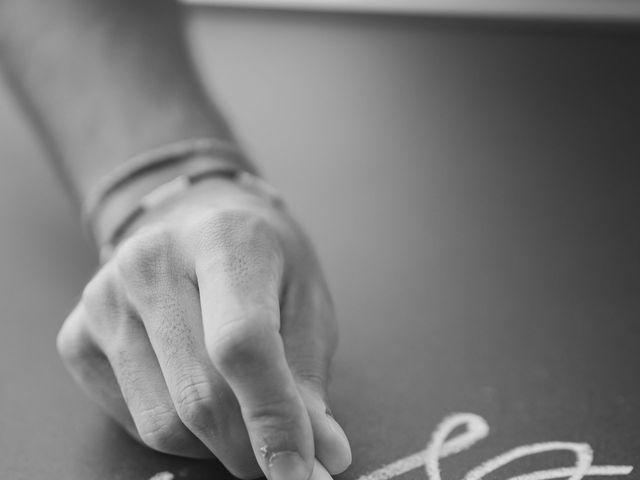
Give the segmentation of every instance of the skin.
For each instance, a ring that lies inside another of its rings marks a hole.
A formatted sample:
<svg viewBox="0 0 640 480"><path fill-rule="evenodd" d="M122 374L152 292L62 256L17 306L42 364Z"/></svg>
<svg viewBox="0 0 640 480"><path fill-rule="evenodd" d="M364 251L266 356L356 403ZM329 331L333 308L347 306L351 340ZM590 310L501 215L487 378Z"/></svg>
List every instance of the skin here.
<svg viewBox="0 0 640 480"><path fill-rule="evenodd" d="M159 452L198 458L217 457L236 477L251 478L264 474L271 480L321 479L345 470L352 460L346 435L328 412L327 385L331 359L336 348L337 326L329 291L311 243L290 214L231 181L213 178L203 181L140 218L87 285L77 306L65 321L57 338L58 350L68 370L85 392L133 436ZM3 69L65 180L79 202L105 174L136 153L177 140L205 136L232 140L231 131L203 90L183 43L179 11L173 1L159 0L0 0L0 57ZM114 193L134 205L140 198L135 181ZM254 172L255 167L247 162L240 167ZM155 172L149 172L145 181L153 183Z"/></svg>

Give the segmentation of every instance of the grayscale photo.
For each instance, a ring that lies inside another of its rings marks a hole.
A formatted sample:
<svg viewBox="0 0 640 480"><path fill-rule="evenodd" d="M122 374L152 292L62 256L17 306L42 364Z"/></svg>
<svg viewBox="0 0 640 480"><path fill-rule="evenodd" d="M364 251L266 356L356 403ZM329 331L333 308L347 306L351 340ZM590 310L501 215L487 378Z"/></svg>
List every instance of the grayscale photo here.
<svg viewBox="0 0 640 480"><path fill-rule="evenodd" d="M0 0L0 480L582 480L592 478L635 480L640 459L640 0Z"/></svg>

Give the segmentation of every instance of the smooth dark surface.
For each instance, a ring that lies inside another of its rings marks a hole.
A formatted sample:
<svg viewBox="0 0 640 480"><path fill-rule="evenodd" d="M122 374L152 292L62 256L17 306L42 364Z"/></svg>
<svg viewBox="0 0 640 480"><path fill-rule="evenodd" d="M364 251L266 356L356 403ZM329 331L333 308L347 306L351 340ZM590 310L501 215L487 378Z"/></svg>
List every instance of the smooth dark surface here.
<svg viewBox="0 0 640 480"><path fill-rule="evenodd" d="M640 464L640 162L640 34L603 27L465 22L201 10L193 25L195 49L213 88L252 152L316 239L334 294L343 330L332 389L334 410L352 440L354 465L342 478L349 480L424 448L435 426L450 412L474 412L486 418L492 428L489 439L443 462L443 480L456 479L481 462L517 445L554 440L589 442L595 450L595 464ZM0 97L0 307L0 479L145 480L163 470L181 479L228 478L219 465L158 455L130 441L77 390L55 355L54 335L93 270L93 257L83 241L75 215L6 94ZM553 454L524 460L489 477L499 479L534 469L572 465L570 454ZM405 478L424 478L424 470L415 470Z"/></svg>

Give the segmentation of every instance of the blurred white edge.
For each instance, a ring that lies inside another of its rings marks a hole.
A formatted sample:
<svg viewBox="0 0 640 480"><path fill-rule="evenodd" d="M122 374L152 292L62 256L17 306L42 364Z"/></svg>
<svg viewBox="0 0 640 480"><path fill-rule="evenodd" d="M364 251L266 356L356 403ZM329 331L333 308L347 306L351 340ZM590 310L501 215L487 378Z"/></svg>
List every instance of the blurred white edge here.
<svg viewBox="0 0 640 480"><path fill-rule="evenodd" d="M183 0L184 3L192 5L260 9L292 10L326 12L366 13L417 15L525 18L626 22L640 22L640 0Z"/></svg>

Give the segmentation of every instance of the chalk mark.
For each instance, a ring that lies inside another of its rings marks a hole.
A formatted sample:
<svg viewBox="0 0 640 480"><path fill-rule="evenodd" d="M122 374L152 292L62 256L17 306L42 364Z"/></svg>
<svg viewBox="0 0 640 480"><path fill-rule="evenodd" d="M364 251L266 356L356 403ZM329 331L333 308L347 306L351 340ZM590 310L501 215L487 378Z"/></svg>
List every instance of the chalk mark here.
<svg viewBox="0 0 640 480"><path fill-rule="evenodd" d="M428 480L441 480L440 460L468 449L489 435L489 427L486 421L478 415L467 413L461 413L446 417L436 428L426 449L403 458L360 477L356 480L389 480L424 466ZM569 480L580 480L588 476L627 476L633 471L633 466L619 465L593 465L593 450L589 444L572 442L543 442L514 448L485 462L469 471L461 480L481 480L488 474L518 459L536 454L557 451L569 451L575 453L576 461L575 466L536 471L513 477L506 480L552 480L565 478ZM449 438L452 432L458 427L464 427L465 431L452 438Z"/></svg>

